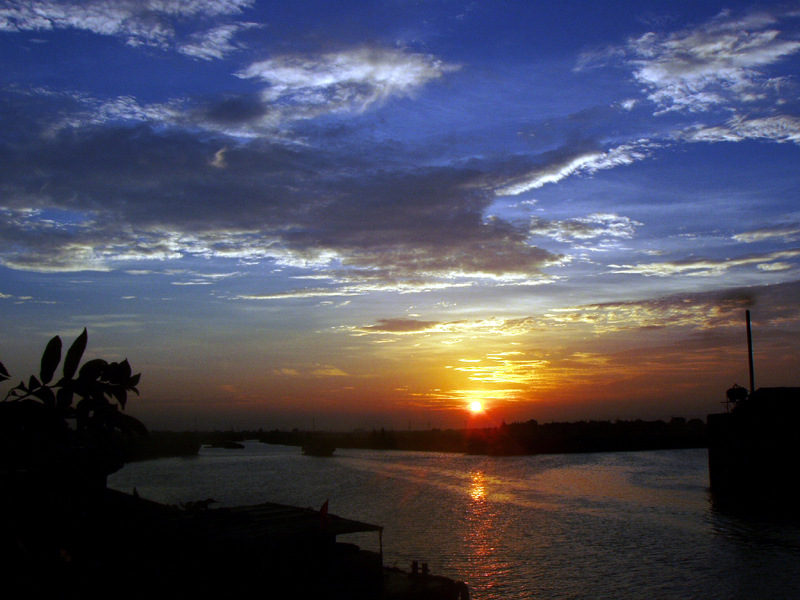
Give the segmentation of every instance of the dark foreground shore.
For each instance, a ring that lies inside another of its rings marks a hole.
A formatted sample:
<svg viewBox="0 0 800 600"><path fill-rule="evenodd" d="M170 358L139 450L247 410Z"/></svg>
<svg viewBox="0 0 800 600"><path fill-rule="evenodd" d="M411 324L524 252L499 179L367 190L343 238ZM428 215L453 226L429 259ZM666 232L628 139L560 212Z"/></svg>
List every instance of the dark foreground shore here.
<svg viewBox="0 0 800 600"><path fill-rule="evenodd" d="M109 489L60 499L59 506L52 505L47 498L26 497L35 487L17 487L13 503L6 504L2 522L2 588L7 597L41 597L90 600L104 598L142 598L157 594L173 597L215 600L232 597L258 597L282 599L381 600L468 600L469 592L465 584L423 572L411 573L383 567L381 554L364 551L352 544L337 542L337 535L361 531L381 532L383 528L308 509L273 504L213 509L201 501L184 507L168 506Z"/></svg>

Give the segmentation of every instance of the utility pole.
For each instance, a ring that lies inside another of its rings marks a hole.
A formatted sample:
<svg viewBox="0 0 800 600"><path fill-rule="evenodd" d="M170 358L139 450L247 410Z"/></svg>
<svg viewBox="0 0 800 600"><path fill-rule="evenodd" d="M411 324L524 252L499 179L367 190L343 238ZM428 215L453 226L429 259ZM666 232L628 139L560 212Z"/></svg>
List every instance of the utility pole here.
<svg viewBox="0 0 800 600"><path fill-rule="evenodd" d="M754 379L754 365L753 352L751 328L751 321L750 310L746 310L746 321L747 337L748 349L749 369L750 389L750 393L755 392Z"/></svg>

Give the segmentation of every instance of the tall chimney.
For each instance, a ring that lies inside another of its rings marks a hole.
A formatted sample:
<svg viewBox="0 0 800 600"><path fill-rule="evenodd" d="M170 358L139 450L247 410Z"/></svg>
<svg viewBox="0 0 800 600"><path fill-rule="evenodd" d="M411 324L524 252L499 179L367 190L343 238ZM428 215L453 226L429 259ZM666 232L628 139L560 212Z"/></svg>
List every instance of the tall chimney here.
<svg viewBox="0 0 800 600"><path fill-rule="evenodd" d="M750 310L746 310L747 343L748 345L749 370L750 384L750 391L751 393L755 391L754 382L754 369L753 352L751 328Z"/></svg>

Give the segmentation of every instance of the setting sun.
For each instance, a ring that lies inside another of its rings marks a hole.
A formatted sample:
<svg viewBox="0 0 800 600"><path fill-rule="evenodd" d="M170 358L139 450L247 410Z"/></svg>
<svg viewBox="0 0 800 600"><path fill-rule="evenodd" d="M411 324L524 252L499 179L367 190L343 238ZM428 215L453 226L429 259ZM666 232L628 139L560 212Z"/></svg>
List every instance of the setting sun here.
<svg viewBox="0 0 800 600"><path fill-rule="evenodd" d="M469 407L471 412L476 413L483 411L483 407L480 401L473 401L470 405Z"/></svg>

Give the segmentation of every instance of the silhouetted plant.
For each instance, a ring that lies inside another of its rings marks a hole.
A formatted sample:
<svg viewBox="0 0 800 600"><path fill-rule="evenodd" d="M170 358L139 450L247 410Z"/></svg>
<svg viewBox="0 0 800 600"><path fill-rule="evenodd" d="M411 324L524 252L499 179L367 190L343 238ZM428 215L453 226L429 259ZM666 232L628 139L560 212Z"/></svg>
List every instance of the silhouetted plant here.
<svg viewBox="0 0 800 600"><path fill-rule="evenodd" d="M9 470L57 470L63 472L93 471L102 478L122 467L123 458L119 440L120 434L147 434L146 428L140 421L124 413L129 391L138 395L137 385L141 374L133 375L127 359L121 362L108 362L102 359L89 360L78 369L87 344L88 335L85 328L71 345L64 358L61 377L53 383L56 370L61 362L62 344L60 337L55 335L48 343L41 358L39 376L31 375L26 383L22 381L8 392L0 405L0 465ZM0 382L11 378L4 365L0 362Z"/></svg>

